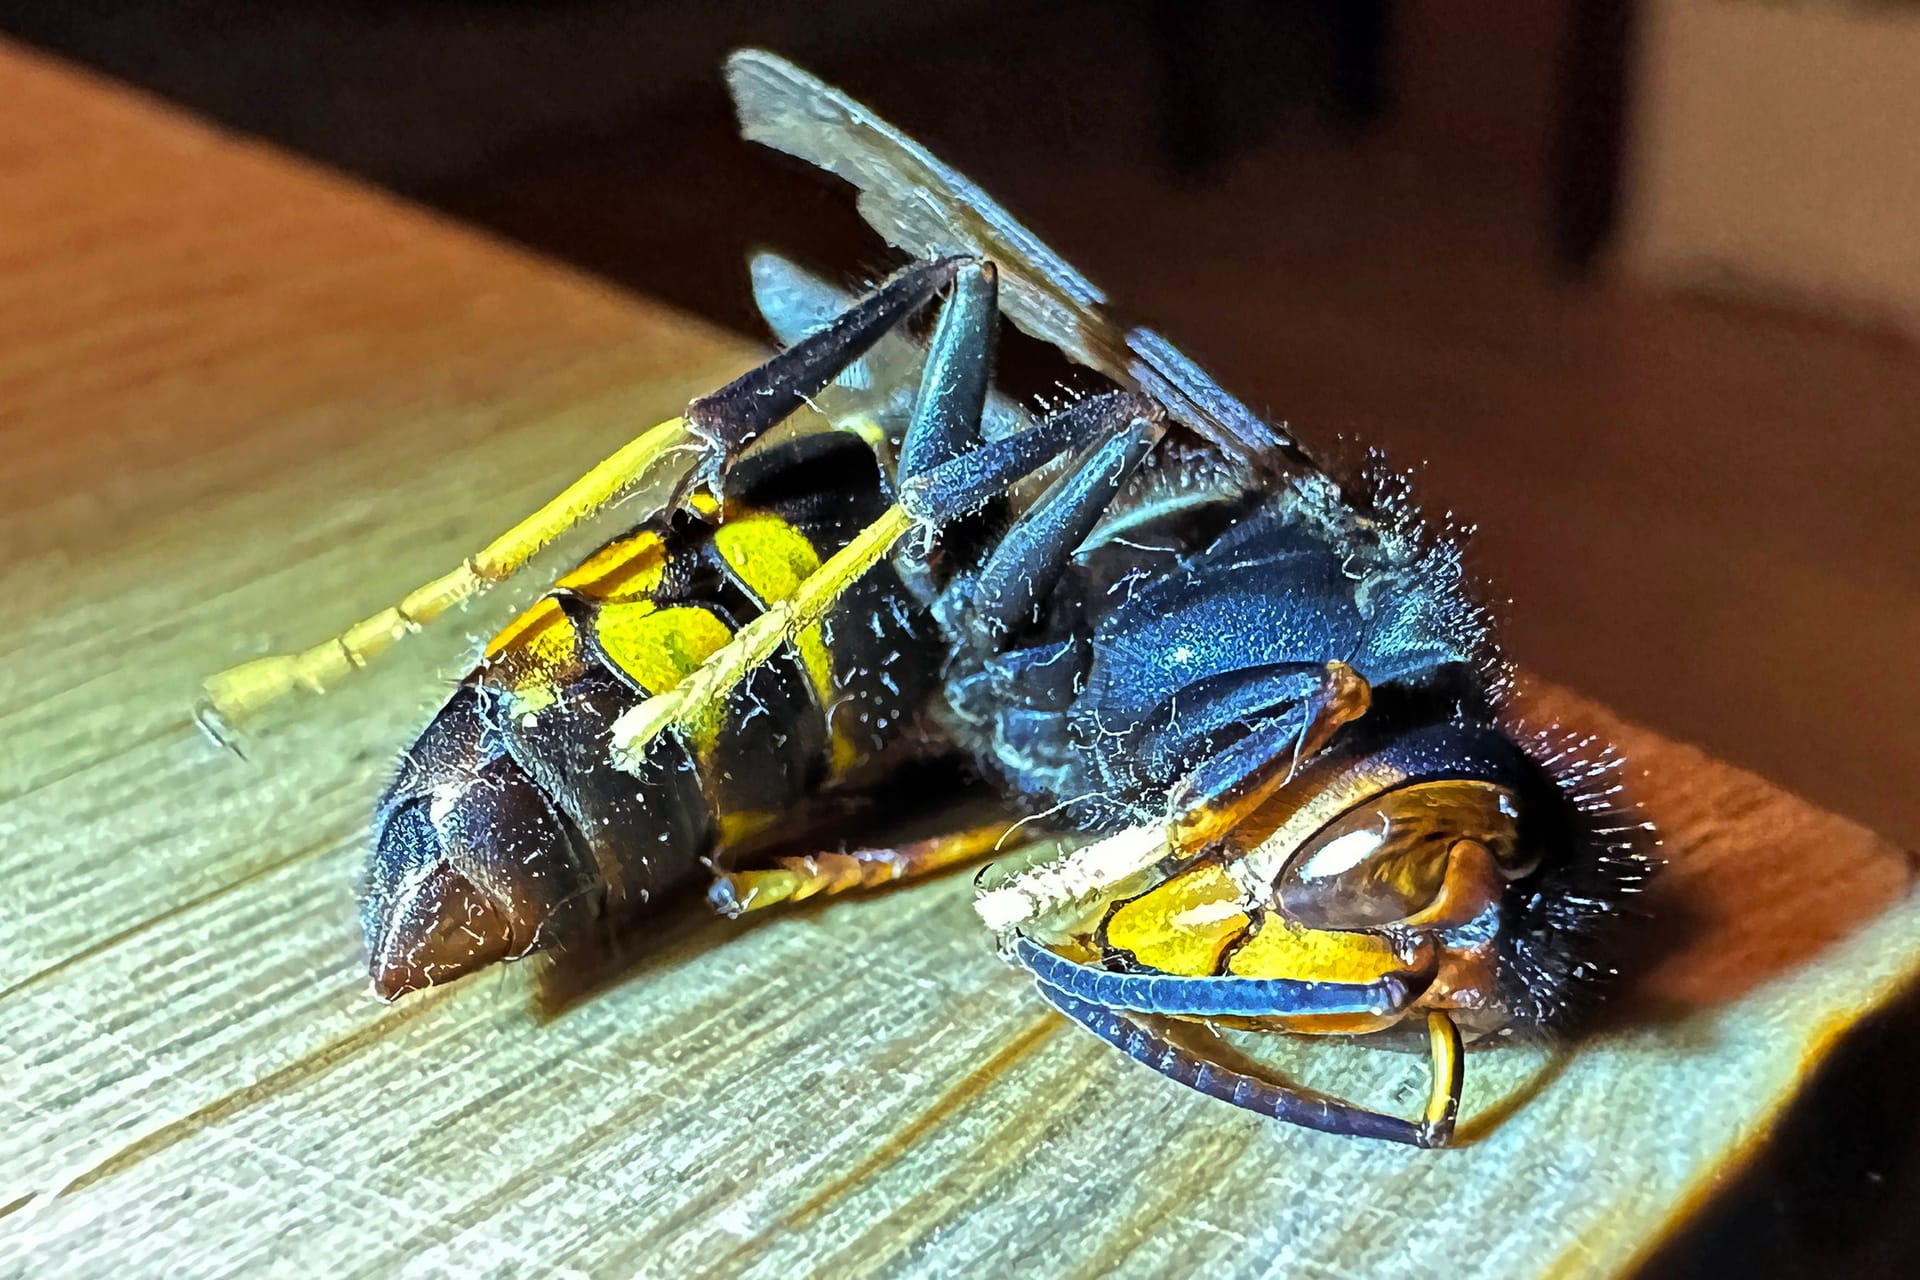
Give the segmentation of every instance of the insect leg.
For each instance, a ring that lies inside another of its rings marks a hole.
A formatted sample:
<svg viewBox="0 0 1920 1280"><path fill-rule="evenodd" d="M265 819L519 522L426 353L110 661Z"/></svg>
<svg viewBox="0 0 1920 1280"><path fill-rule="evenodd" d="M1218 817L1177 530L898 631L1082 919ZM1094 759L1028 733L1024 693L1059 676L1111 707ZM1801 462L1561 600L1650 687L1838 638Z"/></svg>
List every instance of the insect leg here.
<svg viewBox="0 0 1920 1280"><path fill-rule="evenodd" d="M957 456L929 470L904 479L899 487L901 505L922 523L936 528L972 513L1010 486L1060 455L1122 432L1136 419L1147 418L1157 422L1163 414L1155 402L1132 393L1116 392L1091 397L1048 417L1028 429Z"/></svg>
<svg viewBox="0 0 1920 1280"><path fill-rule="evenodd" d="M803 580L789 597L772 603L679 683L649 697L620 716L611 727L609 752L614 766L637 776L644 767L649 743L669 727L685 732L716 706L752 670L809 626L818 623L845 589L888 555L914 522L901 506L893 505Z"/></svg>
<svg viewBox="0 0 1920 1280"><path fill-rule="evenodd" d="M1027 869L976 896L976 910L995 933L1004 933L1091 900L1168 857L1187 859L1199 854L1243 820L1292 777L1298 764L1320 749L1339 726L1364 714L1371 700L1368 683L1344 662L1329 663L1314 688L1288 713L1257 720L1247 735L1193 769L1171 791L1167 819L1127 829L1075 851L1046 866ZM1273 681L1271 688L1284 691L1291 681Z"/></svg>
<svg viewBox="0 0 1920 1280"><path fill-rule="evenodd" d="M1281 977L1196 976L1121 972L1081 963L1058 954L1017 932L1009 948L1014 959L1045 987L1100 1006L1162 1016L1202 1018L1256 1018L1397 1020L1430 986L1438 970L1430 951L1424 968L1387 971L1369 981L1326 981Z"/></svg>
<svg viewBox="0 0 1920 1280"><path fill-rule="evenodd" d="M1143 411L1132 414L1119 432L1099 441L1028 510L1010 527L985 562L972 588L972 612L988 633L1004 638L1019 619L1030 617L1057 584L1072 554L1091 532L1119 490L1159 437L1163 416L1157 405L1147 402Z"/></svg>
<svg viewBox="0 0 1920 1280"><path fill-rule="evenodd" d="M1170 1079L1209 1096L1274 1119L1337 1135L1382 1139L1426 1148L1445 1146L1451 1141L1461 1088L1463 1060L1457 1030L1448 1016L1435 1010L1428 1018L1435 1080L1423 1116L1416 1122L1364 1108L1341 1100L1232 1069L1161 1036L1125 1014L1039 982L1038 991L1050 1004L1081 1026Z"/></svg>
<svg viewBox="0 0 1920 1280"><path fill-rule="evenodd" d="M1341 726L1362 717L1371 705L1371 685L1347 663L1338 660L1327 663L1317 686L1293 715L1267 722L1223 752L1203 763L1177 785L1169 799L1174 818L1169 841L1180 854L1197 853L1240 823L1294 776L1301 762L1318 752Z"/></svg>
<svg viewBox="0 0 1920 1280"><path fill-rule="evenodd" d="M544 506L446 574L410 592L402 600L308 650L256 659L207 678L198 719L219 741L229 741L227 730L298 690L322 694L357 669L367 665L397 641L515 574L553 540L653 478L662 459L691 447L705 449L697 478L714 488L738 451L789 414L950 281L963 260L948 259L908 266L846 311L834 322L717 391L690 403L685 414L650 429L590 470Z"/></svg>
<svg viewBox="0 0 1920 1280"><path fill-rule="evenodd" d="M709 893L709 903L717 912L731 918L783 902L854 891L933 874L992 853L1008 835L1007 823L1000 822L952 832L891 848L867 849L779 858L769 867L719 873Z"/></svg>
<svg viewBox="0 0 1920 1280"><path fill-rule="evenodd" d="M914 414L901 442L898 469L900 479L922 474L978 446L981 434L981 418L991 380L993 327L997 318L997 272L991 263L967 261L957 268L952 292L943 308L930 341Z"/></svg>
<svg viewBox="0 0 1920 1280"><path fill-rule="evenodd" d="M366 666L398 640L515 574L555 538L638 487L665 458L690 446L686 419L672 418L643 433L588 471L535 513L503 533L451 571L409 592L402 600L303 652L273 655L237 665L205 679L199 720L217 738L226 742L225 728L243 723L272 704L299 690L322 694L357 669Z"/></svg>
<svg viewBox="0 0 1920 1280"><path fill-rule="evenodd" d="M709 450L699 466L699 480L716 494L729 463L753 441L822 390L885 335L953 281L965 258L947 258L908 265L823 328L722 388L689 404L686 416L689 429Z"/></svg>
<svg viewBox="0 0 1920 1280"><path fill-rule="evenodd" d="M1118 393L1088 399L1018 434L966 452L902 483L898 502L819 566L790 596L772 604L679 684L653 695L621 716L611 731L611 757L616 766L631 772L641 767L647 745L667 728L686 730L754 668L801 631L819 621L843 591L885 557L915 523L937 527L970 513L1010 484L1065 451L1118 432L1138 418L1158 415L1157 405L1138 395ZM957 325L952 330L956 344L965 331Z"/></svg>
<svg viewBox="0 0 1920 1280"><path fill-rule="evenodd" d="M685 679L625 712L611 728L611 758L617 767L633 773L643 766L647 744L669 727L685 731L753 669L801 631L819 621L844 590L886 556L916 522L940 524L964 514L1011 482L1101 429L1128 422L1153 406L1145 398L1118 393L1085 401L1019 435L971 451L903 484L901 499L819 566L790 596L771 605Z"/></svg>

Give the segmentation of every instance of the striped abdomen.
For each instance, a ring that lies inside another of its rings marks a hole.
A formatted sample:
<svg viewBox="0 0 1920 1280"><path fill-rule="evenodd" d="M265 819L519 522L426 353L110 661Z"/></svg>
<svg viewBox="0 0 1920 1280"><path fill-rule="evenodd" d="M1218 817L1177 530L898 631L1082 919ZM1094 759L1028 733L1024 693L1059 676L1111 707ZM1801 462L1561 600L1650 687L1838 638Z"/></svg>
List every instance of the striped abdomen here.
<svg viewBox="0 0 1920 1280"><path fill-rule="evenodd" d="M887 566L865 577L825 618L760 667L689 733L656 738L640 777L615 769L608 761L608 729L621 713L677 683L768 605L782 598L885 506L871 453L849 436L799 442L740 469L731 481L724 518L687 512L620 537L597 551L503 630L405 757L376 815L373 859L363 914L377 992L389 998L503 958L522 956L579 934L601 916L640 903L701 873L703 857L762 832L809 795L854 772L903 736L938 680L939 654L930 621Z"/></svg>

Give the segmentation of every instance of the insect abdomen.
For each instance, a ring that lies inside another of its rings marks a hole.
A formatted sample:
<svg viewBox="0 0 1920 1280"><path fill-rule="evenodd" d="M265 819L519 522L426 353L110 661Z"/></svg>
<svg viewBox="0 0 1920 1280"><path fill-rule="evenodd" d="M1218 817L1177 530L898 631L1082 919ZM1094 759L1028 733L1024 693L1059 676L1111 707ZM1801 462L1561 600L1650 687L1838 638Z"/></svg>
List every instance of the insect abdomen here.
<svg viewBox="0 0 1920 1280"><path fill-rule="evenodd" d="M930 626L895 574L884 568L755 671L684 734L657 737L637 775L609 763L609 729L619 714L680 682L758 613L785 596L884 505L870 452L846 438L866 465L864 476L835 442L753 469L734 490L723 520L682 511L668 524L635 530L598 550L493 639L482 660L408 753L377 815L372 871L363 913L377 991L389 997L561 942L605 915L641 904L699 874L708 855L766 829L810 794L851 773L899 739L925 700L939 669Z"/></svg>

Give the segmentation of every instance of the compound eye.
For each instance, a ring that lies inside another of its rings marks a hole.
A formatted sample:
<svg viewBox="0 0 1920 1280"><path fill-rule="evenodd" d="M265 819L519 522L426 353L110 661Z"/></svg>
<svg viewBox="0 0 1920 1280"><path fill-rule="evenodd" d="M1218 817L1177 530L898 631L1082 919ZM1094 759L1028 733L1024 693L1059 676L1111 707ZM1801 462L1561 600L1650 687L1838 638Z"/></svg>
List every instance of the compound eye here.
<svg viewBox="0 0 1920 1280"><path fill-rule="evenodd" d="M1313 928L1346 929L1377 927L1404 920L1435 902L1445 878L1450 850L1457 841L1468 838L1488 847L1509 880L1525 872L1515 861L1517 807L1509 791L1484 782L1450 781L1414 784L1380 794L1346 811L1308 839L1283 869L1274 886L1276 901L1285 914Z"/></svg>

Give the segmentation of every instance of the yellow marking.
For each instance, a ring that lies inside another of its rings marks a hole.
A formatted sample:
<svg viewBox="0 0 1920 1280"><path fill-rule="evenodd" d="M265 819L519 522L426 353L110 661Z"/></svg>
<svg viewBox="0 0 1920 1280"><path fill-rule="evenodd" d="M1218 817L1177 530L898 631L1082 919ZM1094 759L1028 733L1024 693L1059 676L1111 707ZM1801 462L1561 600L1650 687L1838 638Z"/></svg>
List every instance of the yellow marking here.
<svg viewBox="0 0 1920 1280"><path fill-rule="evenodd" d="M482 683L505 690L511 697L515 714L532 714L552 705L557 699L558 689L577 677L583 666L577 629L555 600L544 596L505 627L488 645L479 675Z"/></svg>
<svg viewBox="0 0 1920 1280"><path fill-rule="evenodd" d="M542 597L507 624L489 641L483 655L483 662L490 662L516 649L523 649L537 642L539 634L557 621L566 621L564 613L552 597Z"/></svg>
<svg viewBox="0 0 1920 1280"><path fill-rule="evenodd" d="M722 813L718 817L717 844L722 848L737 844L760 834L773 825L783 815L773 812L758 810L742 810Z"/></svg>
<svg viewBox="0 0 1920 1280"><path fill-rule="evenodd" d="M1422 1119L1423 1145L1444 1146L1450 1142L1456 1121L1464 1079L1463 1045L1456 1025L1447 1013L1433 1009L1427 1016L1430 1045L1431 1079L1430 1094Z"/></svg>
<svg viewBox="0 0 1920 1280"><path fill-rule="evenodd" d="M836 429L850 433L863 441L880 459L890 459L891 445L885 429L871 415L857 414L835 420L834 425Z"/></svg>
<svg viewBox="0 0 1920 1280"><path fill-rule="evenodd" d="M644 529L618 540L596 552L576 568L558 580L556 587L602 603L650 600L660 586L666 561L665 545L657 533Z"/></svg>
<svg viewBox="0 0 1920 1280"><path fill-rule="evenodd" d="M1368 984L1409 968L1386 937L1376 933L1311 929L1296 924L1273 912L1267 913L1256 930L1228 958L1227 971L1229 975L1260 978L1278 978L1349 984Z"/></svg>
<svg viewBox="0 0 1920 1280"><path fill-rule="evenodd" d="M608 660L652 697L671 691L732 639L733 631L710 610L696 605L656 609L649 600L605 605L594 614L594 634ZM703 761L718 739L723 702L682 726Z"/></svg>
<svg viewBox="0 0 1920 1280"><path fill-rule="evenodd" d="M763 610L790 598L820 566L817 550L799 530L779 517L755 512L726 521L714 531L714 546L743 588ZM826 717L830 743L830 771L842 775L860 762L861 754L854 740L834 728L835 681L831 655L819 622L798 629L792 641L805 674Z"/></svg>
<svg viewBox="0 0 1920 1280"><path fill-rule="evenodd" d="M560 494L451 571L407 594L400 602L360 622L340 634L306 650L262 658L218 672L203 683L205 704L202 722L212 728L239 724L297 690L321 694L358 668L368 664L397 641L517 572L556 538L652 478L660 461L677 451L698 449L683 417L672 418L641 434L564 489Z"/></svg>
<svg viewBox="0 0 1920 1280"><path fill-rule="evenodd" d="M897 503L831 557L792 594L743 627L695 673L673 689L655 694L620 716L612 727L610 757L617 768L637 774L643 766L647 744L670 725L686 729L724 703L727 694L751 671L802 630L818 621L846 587L886 556L913 523L905 511Z"/></svg>
<svg viewBox="0 0 1920 1280"><path fill-rule="evenodd" d="M1106 922L1106 943L1129 952L1143 964L1166 973L1188 976L1211 976L1220 972L1222 952L1248 929L1251 920L1241 908L1238 889L1219 864L1206 864L1175 876L1151 890L1121 905Z"/></svg>

